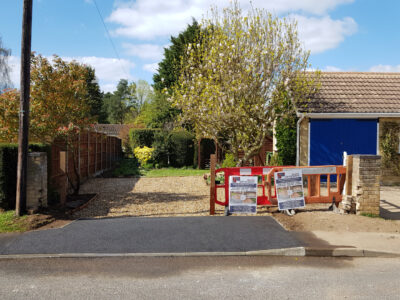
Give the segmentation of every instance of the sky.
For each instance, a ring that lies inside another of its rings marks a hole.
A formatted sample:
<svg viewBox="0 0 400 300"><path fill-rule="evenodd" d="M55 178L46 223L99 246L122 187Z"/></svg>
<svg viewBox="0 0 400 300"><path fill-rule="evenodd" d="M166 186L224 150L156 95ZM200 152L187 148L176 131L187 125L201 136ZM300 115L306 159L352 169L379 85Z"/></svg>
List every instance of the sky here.
<svg viewBox="0 0 400 300"><path fill-rule="evenodd" d="M49 58L55 54L66 60L75 60L94 67L102 90L106 92L113 91L121 77L133 81L143 79L151 83L153 75L163 57L164 48L169 46L171 36L175 36L185 29L194 16L200 22L212 5L222 8L229 5L230 0L134 0L33 0L32 50ZM397 52L400 47L400 35L397 30L400 26L400 1L394 0L252 0L253 7L263 8L280 17L288 16L297 20L299 33L304 48L311 51L310 61L312 68L324 71L355 71L400 72L400 57ZM19 87L19 76L21 44L22 0L0 0L0 35L4 46L11 49L12 55L9 60L12 71L11 77L15 87ZM251 6L249 1L239 0L241 7L245 10Z"/></svg>

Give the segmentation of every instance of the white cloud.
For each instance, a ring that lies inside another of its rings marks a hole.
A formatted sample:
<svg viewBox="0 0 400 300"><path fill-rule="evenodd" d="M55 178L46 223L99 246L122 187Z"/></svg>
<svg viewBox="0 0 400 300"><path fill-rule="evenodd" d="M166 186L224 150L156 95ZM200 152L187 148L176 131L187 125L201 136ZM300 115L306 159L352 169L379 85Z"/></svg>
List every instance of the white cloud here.
<svg viewBox="0 0 400 300"><path fill-rule="evenodd" d="M383 65L379 64L381 65L372 66L369 71L372 72L400 72L400 65L393 65L395 66L389 65Z"/></svg>
<svg viewBox="0 0 400 300"><path fill-rule="evenodd" d="M337 67L333 66L326 66L323 70L323 71L328 72L338 72L343 71L343 70Z"/></svg>
<svg viewBox="0 0 400 300"><path fill-rule="evenodd" d="M95 70L101 89L106 92L115 90L116 85L121 78L132 80L134 79L131 74L131 69L134 68L134 64L127 59L123 59L119 60L115 58L109 58L101 57L89 56L87 57L62 57L63 60L70 61L74 60L80 63L92 66ZM20 57L10 56L9 64L12 70L11 75L11 79L15 87L19 87L20 73ZM50 57L47 58L51 59Z"/></svg>
<svg viewBox="0 0 400 300"><path fill-rule="evenodd" d="M143 66L143 70L147 71L151 73L156 73L158 68L158 63L152 63L150 64L144 64Z"/></svg>
<svg viewBox="0 0 400 300"><path fill-rule="evenodd" d="M133 56L136 56L143 59L159 60L163 57L164 47L159 45L153 44L135 44L123 43L123 47L126 49L126 53Z"/></svg>
<svg viewBox="0 0 400 300"><path fill-rule="evenodd" d="M8 62L11 72L10 73L10 79L13 84L14 87L19 87L20 85L20 57L12 56L10 56Z"/></svg>
<svg viewBox="0 0 400 300"><path fill-rule="evenodd" d="M101 57L90 56L86 57L63 57L61 58L68 61L75 60L81 63L92 66L96 70L96 75L100 81L104 81L106 82L118 80L122 78L128 79L132 79L132 76L130 74L130 70L134 67L133 63L126 59L119 60L115 58L107 58Z"/></svg>
<svg viewBox="0 0 400 300"><path fill-rule="evenodd" d="M357 24L353 19L348 17L341 20L332 20L329 16L319 17L306 17L298 15L291 16L298 21L298 27L300 40L304 42L305 49L310 50L314 54L323 52L329 49L336 48L345 38L347 36L354 34L357 30Z"/></svg>
<svg viewBox="0 0 400 300"><path fill-rule="evenodd" d="M200 20L207 12L211 6L215 5L215 1L209 0L202 1L194 0L175 0L171 1L157 0L138 0L118 3L108 19L110 21L121 25L113 32L118 35L146 40L147 39L152 39L156 37L174 35L185 28L186 24L191 23L192 17ZM333 9L339 5L351 3L355 0L285 0L254 0L253 6L259 8L264 8L275 13L280 14L294 12L301 12L322 15ZM218 7L227 7L231 1L227 0L218 1ZM241 0L241 5L244 10L250 8L250 3L246 0Z"/></svg>
<svg viewBox="0 0 400 300"><path fill-rule="evenodd" d="M160 37L167 37L175 35L184 30L187 24L191 23L192 16L199 21L216 2L209 0L202 1L194 0L173 0L169 1L159 0L139 0L135 1L121 2L116 5L108 20L119 25L113 33L120 36L143 40L153 40ZM330 18L326 13L339 5L352 3L354 0L271 0L253 0L253 7L264 8L279 14L294 13L290 15L298 20L300 36L306 47L314 53L319 53L336 47L348 36L356 32L357 24L351 17L335 20ZM129 47L131 54L140 57L146 55L142 50ZM151 44L142 44L149 49L148 56L156 56L157 50L154 46L150 47ZM250 7L249 1L243 0L240 4L245 11ZM225 7L229 5L229 0L218 1L218 7ZM307 16L303 14L313 14L315 16Z"/></svg>

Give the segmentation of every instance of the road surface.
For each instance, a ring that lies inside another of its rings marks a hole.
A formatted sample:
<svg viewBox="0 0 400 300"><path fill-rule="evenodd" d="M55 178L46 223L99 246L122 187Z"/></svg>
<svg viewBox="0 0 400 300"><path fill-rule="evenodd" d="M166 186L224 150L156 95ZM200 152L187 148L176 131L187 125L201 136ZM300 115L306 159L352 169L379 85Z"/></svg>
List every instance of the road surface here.
<svg viewBox="0 0 400 300"><path fill-rule="evenodd" d="M400 291L400 259L378 258L365 258L351 259L299 257L144 257L116 258L85 258L75 259L71 258L0 260L0 299L175 299L346 299L399 299Z"/></svg>

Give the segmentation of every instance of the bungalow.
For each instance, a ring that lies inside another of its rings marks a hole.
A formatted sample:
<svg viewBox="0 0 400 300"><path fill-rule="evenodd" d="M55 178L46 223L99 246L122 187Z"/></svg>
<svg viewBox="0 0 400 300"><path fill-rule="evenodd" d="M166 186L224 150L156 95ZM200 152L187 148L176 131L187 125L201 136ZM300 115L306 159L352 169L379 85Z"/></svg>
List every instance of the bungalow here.
<svg viewBox="0 0 400 300"><path fill-rule="evenodd" d="M306 107L298 110L297 139L297 165L311 166L316 165L342 164L343 160L342 156L344 151L350 154L365 154L382 155L382 139L386 138L387 128L391 126L398 129L391 132L396 134L395 157L400 155L399 135L400 115L400 73L345 72L322 72L321 77L321 86L319 90ZM382 183L400 183L398 168L393 163L392 167L382 167Z"/></svg>

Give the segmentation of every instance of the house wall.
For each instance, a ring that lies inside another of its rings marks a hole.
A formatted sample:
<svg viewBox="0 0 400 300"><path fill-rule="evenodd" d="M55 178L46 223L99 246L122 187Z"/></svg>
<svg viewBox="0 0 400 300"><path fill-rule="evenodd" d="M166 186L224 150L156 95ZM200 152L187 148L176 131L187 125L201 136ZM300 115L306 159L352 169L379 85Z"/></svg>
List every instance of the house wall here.
<svg viewBox="0 0 400 300"><path fill-rule="evenodd" d="M309 118L305 118L301 121L300 126L300 142L299 140L300 148L300 158L299 162L300 166L307 166L308 164L308 142L309 136L308 131L309 133Z"/></svg>
<svg viewBox="0 0 400 300"><path fill-rule="evenodd" d="M385 168L382 164L382 173L381 182L386 185L396 185L400 184L400 176L395 174L394 170L389 168ZM379 121L379 135L380 141L383 136L383 131L385 121L386 122L394 122L400 124L400 119L398 118L380 118ZM379 152L381 155L381 148L379 144Z"/></svg>

